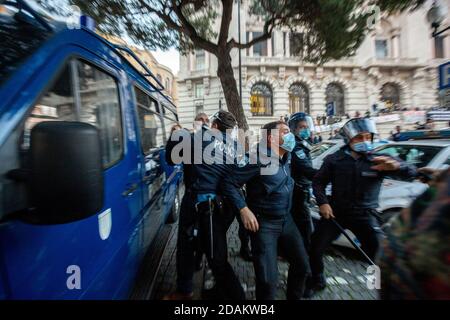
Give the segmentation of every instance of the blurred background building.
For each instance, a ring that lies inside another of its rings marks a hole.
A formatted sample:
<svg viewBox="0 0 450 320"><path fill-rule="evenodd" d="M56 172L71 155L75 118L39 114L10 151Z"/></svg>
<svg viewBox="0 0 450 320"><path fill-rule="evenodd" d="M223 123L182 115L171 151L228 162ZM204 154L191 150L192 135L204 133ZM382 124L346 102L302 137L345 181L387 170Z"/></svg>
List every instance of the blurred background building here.
<svg viewBox="0 0 450 320"><path fill-rule="evenodd" d="M156 76L159 81L165 88L163 92L169 97L175 105L178 105L177 84L177 79L170 68L158 62L151 52L147 50L141 49L135 46L129 44L123 39L117 37L109 36L102 34L103 37L114 43L126 46L133 50L133 51L152 72ZM128 59L138 70L142 69L134 59Z"/></svg>
<svg viewBox="0 0 450 320"><path fill-rule="evenodd" d="M321 66L305 62L301 59L305 51L302 30L293 33L288 30L276 30L270 39L242 52L243 107L251 130L256 131L267 122L298 111L310 112L317 120L326 114L326 106L334 106L335 117L353 117L358 113L363 116L367 112L389 114L395 111L406 111L423 110L438 106L442 100L439 96L437 66L450 60L450 31L433 38L431 25L427 20L427 12L431 5L431 1L417 11L388 16L382 14L376 26L367 36L355 56L335 61L328 62ZM225 98L217 74L217 58L203 50L197 50L188 55L180 57L180 70L178 76L178 110L181 122L184 126L191 127L194 115L201 111L211 114L222 108L226 108ZM241 8L241 33L242 41L248 41L262 33L263 22L248 15L248 1L243 1ZM398 123L398 119L391 116L389 121L382 121L381 128L387 133ZM238 39L237 17L238 11L235 5L230 35ZM238 49L233 49L232 57L236 80L238 78ZM442 25L448 25L450 21L448 16ZM450 6L450 0L443 2ZM409 121L414 124L412 116Z"/></svg>

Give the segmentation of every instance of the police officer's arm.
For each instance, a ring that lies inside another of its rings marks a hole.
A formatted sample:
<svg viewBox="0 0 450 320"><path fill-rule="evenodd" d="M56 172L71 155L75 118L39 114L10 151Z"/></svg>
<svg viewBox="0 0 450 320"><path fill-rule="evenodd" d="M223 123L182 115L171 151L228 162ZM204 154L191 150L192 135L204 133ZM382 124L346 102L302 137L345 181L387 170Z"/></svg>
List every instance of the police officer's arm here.
<svg viewBox="0 0 450 320"><path fill-rule="evenodd" d="M330 156L327 156L324 160L323 164L314 177L312 182L313 193L316 199L316 202L319 207L321 215L326 219L334 218L331 206L329 205L328 200L326 193L326 186L330 183L331 179L332 171L331 167L332 165Z"/></svg>
<svg viewBox="0 0 450 320"><path fill-rule="evenodd" d="M373 158L372 160L374 164L371 169L379 171L383 174L387 174L391 176L396 176L404 178L410 178L417 177L418 173L416 167L405 162L400 159L389 156L381 155Z"/></svg>
<svg viewBox="0 0 450 320"><path fill-rule="evenodd" d="M296 155L292 156L293 166L297 166L295 167L298 168L298 172L309 180L312 180L318 171L318 170L313 168L310 162L306 157L302 159ZM296 176L292 178L296 179Z"/></svg>
<svg viewBox="0 0 450 320"><path fill-rule="evenodd" d="M255 164L248 164L242 168L234 164L228 175L224 178L222 186L221 185L223 195L229 199L239 210L241 215L242 220L246 229L255 232L259 229L259 226L255 216L248 208L243 194L241 190L242 186L253 178L260 174L260 167Z"/></svg>

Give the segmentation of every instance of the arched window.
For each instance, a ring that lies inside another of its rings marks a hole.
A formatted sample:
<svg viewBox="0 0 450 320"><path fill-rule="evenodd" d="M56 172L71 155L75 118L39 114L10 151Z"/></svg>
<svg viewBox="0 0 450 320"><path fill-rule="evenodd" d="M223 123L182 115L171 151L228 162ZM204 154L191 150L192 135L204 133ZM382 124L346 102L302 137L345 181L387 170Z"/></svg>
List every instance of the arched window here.
<svg viewBox="0 0 450 320"><path fill-rule="evenodd" d="M334 103L335 111L335 115L340 116L346 115L345 114L344 93L344 91L341 85L337 83L329 83L326 89L326 101L327 105L332 102Z"/></svg>
<svg viewBox="0 0 450 320"><path fill-rule="evenodd" d="M296 112L303 112L310 113L309 98L309 93L308 88L304 85L300 83L295 83L290 86L289 91L289 112L292 114Z"/></svg>
<svg viewBox="0 0 450 320"><path fill-rule="evenodd" d="M381 101L384 102L386 107L390 109L398 109L400 106L400 90L398 85L394 83L387 83L382 86L381 91Z"/></svg>
<svg viewBox="0 0 450 320"><path fill-rule="evenodd" d="M261 82L254 85L251 90L251 109L252 115L257 116L273 116L273 97L271 88L266 84Z"/></svg>

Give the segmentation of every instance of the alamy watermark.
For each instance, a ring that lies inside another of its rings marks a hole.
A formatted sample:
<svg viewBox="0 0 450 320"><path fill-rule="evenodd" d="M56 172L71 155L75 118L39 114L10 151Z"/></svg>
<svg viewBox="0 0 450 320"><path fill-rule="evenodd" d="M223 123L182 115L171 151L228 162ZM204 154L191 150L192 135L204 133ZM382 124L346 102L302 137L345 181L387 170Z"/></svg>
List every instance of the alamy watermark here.
<svg viewBox="0 0 450 320"><path fill-rule="evenodd" d="M279 147L280 141L278 129L269 130L261 129L261 138L242 130L228 129L225 134L218 130L199 130L193 134L186 130L177 130L172 133L170 140L176 143L171 152L170 156L173 163L178 164L205 164L209 165L218 164L236 165L240 167L247 165L260 165L261 175L273 175L277 173L279 167L280 159L276 151Z"/></svg>
<svg viewBox="0 0 450 320"><path fill-rule="evenodd" d="M66 270L66 273L69 274L69 275L66 281L66 285L69 290L80 290L81 288L81 268L77 265L69 265Z"/></svg>
<svg viewBox="0 0 450 320"><path fill-rule="evenodd" d="M369 5L367 12L370 13L366 23L368 29L371 30L375 28L378 24L381 18L381 10L379 6L375 5L371 5L370 7Z"/></svg>

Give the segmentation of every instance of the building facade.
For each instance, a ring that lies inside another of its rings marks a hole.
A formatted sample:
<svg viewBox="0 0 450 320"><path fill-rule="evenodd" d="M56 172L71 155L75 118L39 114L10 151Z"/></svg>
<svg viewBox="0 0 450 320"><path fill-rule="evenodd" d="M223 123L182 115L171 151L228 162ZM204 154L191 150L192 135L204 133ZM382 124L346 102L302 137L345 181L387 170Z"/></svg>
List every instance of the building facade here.
<svg viewBox="0 0 450 320"><path fill-rule="evenodd" d="M378 109L423 109L435 106L439 104L437 66L450 59L450 31L436 38L431 37L432 30L426 18L427 11L432 3L428 4L419 10L392 16L381 16L376 26L367 36L355 55L351 57L318 65L307 63L302 60L303 33L300 31L293 33L288 30L275 30L271 39L255 45L249 49L241 51L242 59L243 107L251 130L255 131L267 122L298 111L308 112L315 117L325 115L327 105L333 105L336 116L355 115L356 111L363 115L366 111L373 111L374 105ZM212 114L221 108L226 109L225 99L217 74L217 60L213 55L202 50L197 50L188 55L180 57L180 70L178 76L179 117L184 126L191 126L195 114L201 111ZM263 21L248 15L247 0L241 7L241 38L248 41L262 33ZM233 38L238 39L237 16L237 7L235 5L230 33ZM236 79L238 79L238 49L231 52ZM446 21L442 25L448 25L450 21Z"/></svg>
<svg viewBox="0 0 450 320"><path fill-rule="evenodd" d="M164 87L164 92L172 101L178 107L178 84L176 76L173 73L171 69L166 66L159 63L150 51L146 50L130 45L124 40L120 38L111 36L101 35L113 43L128 46L150 70L154 74L158 80ZM142 69L137 62L133 59L128 59L138 70Z"/></svg>

